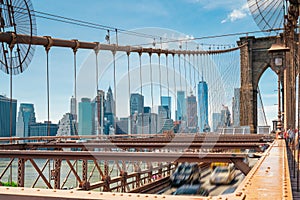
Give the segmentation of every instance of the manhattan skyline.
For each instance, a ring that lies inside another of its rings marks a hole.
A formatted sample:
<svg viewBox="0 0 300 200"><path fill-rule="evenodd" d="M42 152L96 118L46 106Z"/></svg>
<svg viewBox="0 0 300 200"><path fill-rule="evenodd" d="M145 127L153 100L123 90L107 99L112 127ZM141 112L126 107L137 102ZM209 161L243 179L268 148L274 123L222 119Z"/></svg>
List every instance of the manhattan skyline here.
<svg viewBox="0 0 300 200"><path fill-rule="evenodd" d="M186 0L180 0L173 2L148 1L136 2L137 1L128 2L125 9L122 1L107 2L104 7L102 3L89 0L84 3L79 2L71 4L67 1L62 2L55 0L50 3L46 3L41 1L33 0L34 9L38 11L44 11L60 15L103 24L110 24L130 30L148 27L163 27L183 33L183 35L192 37L201 36L225 34L229 32L240 32L258 29L249 12L244 6L247 1L233 0L224 2L218 1L212 4L208 1ZM69 99L74 93L73 89L72 70L72 52L68 49L53 48L50 52L50 90L50 106L51 112L50 116L51 120L56 123L62 118L63 114L69 111ZM18 100L18 108L20 102L24 103L29 102L35 105L37 121L43 121L47 120L46 96L44 79L45 75L45 53L43 47L36 47L36 53L28 69L22 74L13 77L13 98ZM101 31L78 27L47 20L41 18L37 18L38 35L51 35L52 37L70 39L76 38L85 41L99 41L105 43L105 39L106 31ZM263 76L262 80L265 84L259 87L263 94L265 108L269 123L276 117L276 113L269 112L276 109L276 93L272 91L276 88L276 75L268 70ZM235 44L239 37L229 37L227 38L208 40L202 40L198 43L219 44ZM9 76L0 72L0 94L5 94L9 97ZM77 52L78 72L90 54L89 51L81 50ZM80 7L92 9L95 12L73 12ZM107 10L115 10L119 15L111 15ZM131 17L143 13L140 17ZM195 27L194 20L198 22ZM92 16L87 13L94 13ZM190 17L190 13L195 13L191 16ZM178 10L182 12L173 12ZM54 6L59 4L60 7ZM113 84L111 80L109 84ZM179 20L174 21L175 18ZM33 79L29 77L36 77Z"/></svg>

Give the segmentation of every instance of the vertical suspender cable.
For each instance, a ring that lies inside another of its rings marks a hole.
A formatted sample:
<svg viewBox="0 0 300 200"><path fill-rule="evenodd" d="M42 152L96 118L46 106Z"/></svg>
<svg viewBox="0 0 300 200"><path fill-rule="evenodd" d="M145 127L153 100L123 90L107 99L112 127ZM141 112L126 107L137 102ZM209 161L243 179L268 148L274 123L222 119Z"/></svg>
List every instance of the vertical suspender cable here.
<svg viewBox="0 0 300 200"><path fill-rule="evenodd" d="M174 77L173 78L174 84L175 102L174 100L175 104L175 112L177 112L177 93L176 82L175 78L176 80L176 75L175 71L176 73L175 66L175 59L174 58L175 54L173 52L172 56L173 66L173 71ZM177 120L176 117L175 115L175 120Z"/></svg>
<svg viewBox="0 0 300 200"><path fill-rule="evenodd" d="M161 59L160 61L160 55L162 54L158 53L159 68L159 78L160 92L160 97L159 97L161 102L162 90L162 86L161 73L161 61L160 63ZM161 104L162 102L159 103Z"/></svg>
<svg viewBox="0 0 300 200"><path fill-rule="evenodd" d="M182 85L182 80L181 67L181 54L178 54L179 70L180 80L180 90L182 91L183 90Z"/></svg>
<svg viewBox="0 0 300 200"><path fill-rule="evenodd" d="M142 73L142 60L141 62L142 51L140 51L139 54L139 65L140 71L139 69L140 73L140 91L142 97L143 95L143 88ZM141 127L142 129L141 130L143 135L144 130L143 132L144 126L144 109L142 109L142 117L141 115L142 120Z"/></svg>
<svg viewBox="0 0 300 200"><path fill-rule="evenodd" d="M10 49L10 57L11 55L10 62L10 143L12 143L12 127L13 129L12 124L12 83L13 85L12 81L13 67L13 57L12 55L13 45Z"/></svg>
<svg viewBox="0 0 300 200"><path fill-rule="evenodd" d="M47 135L50 136L50 125L49 127L50 119L50 102L49 85L49 52L51 47L53 43L53 41L50 36L44 36L47 38L48 42L49 43L45 46L46 56L46 65L47 87ZM51 168L50 163L51 165L50 161L48 166L49 174L49 183L51 179Z"/></svg>
<svg viewBox="0 0 300 200"><path fill-rule="evenodd" d="M112 51L113 57L113 70L114 76L113 74L114 78L114 102L115 100L113 107L114 107L113 110L114 114L113 112L114 124L114 135L116 132L116 115L117 99L117 95L116 80L116 50L114 50Z"/></svg>
<svg viewBox="0 0 300 200"><path fill-rule="evenodd" d="M190 60L190 54L188 54L189 69L189 73L190 85L191 89L190 87L190 93L192 93L192 85L193 87L192 79L191 70L192 66Z"/></svg>
<svg viewBox="0 0 300 200"><path fill-rule="evenodd" d="M13 60L12 56L13 44L10 48L10 57L11 55L10 62L10 143L12 143L12 82L13 66ZM12 163L10 166L10 171L9 182L12 183Z"/></svg>
<svg viewBox="0 0 300 200"><path fill-rule="evenodd" d="M131 124L131 119L132 115L131 117L130 106L130 99L131 93L130 95L131 91L130 78L130 51L127 51L127 69L128 85L128 95L129 99L128 104L129 112L129 116L128 125L129 123L128 127L129 126L128 130L128 134L131 134L132 133Z"/></svg>
<svg viewBox="0 0 300 200"><path fill-rule="evenodd" d="M198 77L198 81L197 82L201 81L200 80L200 72L199 59L199 54L197 54L197 63ZM199 51L199 46L197 46L197 51Z"/></svg>
<svg viewBox="0 0 300 200"><path fill-rule="evenodd" d="M152 70L153 72L152 65L152 53L149 53L150 70L150 75L151 89L151 112L153 112L154 106L154 102L153 87L153 79Z"/></svg>
<svg viewBox="0 0 300 200"><path fill-rule="evenodd" d="M50 136L50 123L49 125L50 121L50 99L49 84L49 50L50 49L46 50L46 68L47 84L47 136Z"/></svg>
<svg viewBox="0 0 300 200"><path fill-rule="evenodd" d="M97 119L98 121L96 123L96 134L97 136L102 135L102 125L103 127L102 119L103 115L99 113L99 109L103 110L102 103L102 96L100 100L100 97L98 93L99 88L98 79L98 60L99 46L99 42L95 50L95 59L96 63L95 68L95 75L96 93L96 106L95 106L97 110L96 112L97 114ZM100 105L100 108L99 107Z"/></svg>
<svg viewBox="0 0 300 200"><path fill-rule="evenodd" d="M184 64L185 78L185 86L186 96L188 96L187 82L187 78L186 65L186 55L184 52Z"/></svg>
<svg viewBox="0 0 300 200"><path fill-rule="evenodd" d="M166 68L167 78L167 82L168 92L167 90L168 94L168 98L170 96L169 93L170 93L169 86L169 76L168 63L168 53L166 53Z"/></svg>
<svg viewBox="0 0 300 200"><path fill-rule="evenodd" d="M170 91L169 87L170 89L169 82L169 76L168 61L168 53L166 53L166 67L167 83L167 91L168 107L168 116L170 120L171 118L171 106L170 95Z"/></svg>
<svg viewBox="0 0 300 200"><path fill-rule="evenodd" d="M194 86L195 90L194 88L195 92L194 92L196 96L196 87L197 89L196 85L197 87L196 82L196 72L195 63L196 65L195 60L195 54L193 54L193 64L194 78Z"/></svg>
<svg viewBox="0 0 300 200"><path fill-rule="evenodd" d="M73 57L74 71L74 90L75 106L75 117L74 115L75 121L74 129L75 131L75 135L78 135L77 124L78 119L76 118L78 117L77 114L77 63L76 54L79 47L79 43L78 40L74 40L74 41L76 44L76 45L73 49L73 55L74 59Z"/></svg>

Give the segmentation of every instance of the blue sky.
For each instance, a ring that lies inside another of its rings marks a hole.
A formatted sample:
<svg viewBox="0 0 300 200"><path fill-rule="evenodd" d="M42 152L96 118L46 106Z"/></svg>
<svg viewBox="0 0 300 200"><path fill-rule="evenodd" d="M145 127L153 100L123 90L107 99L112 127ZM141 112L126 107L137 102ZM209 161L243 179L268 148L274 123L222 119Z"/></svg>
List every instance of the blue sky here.
<svg viewBox="0 0 300 200"><path fill-rule="evenodd" d="M246 5L246 0L217 0L213 1L207 0L154 0L150 1L146 0L113 0L109 1L99 0L87 0L83 1L79 0L31 0L35 10L110 26L130 30L151 27L164 28L172 30L194 37L199 37L213 35L220 35L230 33L254 31L258 29L249 12ZM33 59L27 70L20 75L14 76L13 87L13 98L17 99L19 103L35 103L36 116L38 121L43 121L47 119L46 90L46 61L45 52L43 47L36 47L36 51ZM57 123L64 113L69 112L69 100L73 93L73 57L72 50L68 49L53 48L50 52L50 98L51 120ZM41 36L49 35L54 38L73 39L78 39L84 41L95 41L104 42L106 31L91 29L42 19L37 17L37 34ZM276 77L274 73L268 72L262 78L263 84L260 85L269 122L276 117L276 94ZM9 76L0 71L0 94L5 94L9 97ZM222 44L235 44L240 36L220 38L203 42ZM92 53L88 50L79 50L77 54L78 70L83 65L87 58Z"/></svg>

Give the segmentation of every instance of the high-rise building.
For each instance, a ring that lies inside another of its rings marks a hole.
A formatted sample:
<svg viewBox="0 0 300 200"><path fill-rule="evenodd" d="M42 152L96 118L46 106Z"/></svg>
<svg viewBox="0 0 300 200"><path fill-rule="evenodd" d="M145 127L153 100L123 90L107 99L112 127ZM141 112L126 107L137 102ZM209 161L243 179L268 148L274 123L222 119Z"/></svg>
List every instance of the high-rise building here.
<svg viewBox="0 0 300 200"><path fill-rule="evenodd" d="M13 103L11 105L10 103L10 99L4 96L0 95L0 137L10 137L10 133L12 136L16 136L16 116L17 104L17 100L13 99L11 102ZM12 109L12 115L10 115L10 109L11 107ZM12 117L12 123L10 123L10 116ZM9 106L12 105L12 107ZM12 129L9 128L11 127Z"/></svg>
<svg viewBox="0 0 300 200"><path fill-rule="evenodd" d="M161 96L161 107L162 105L165 109L166 107L167 113L167 118L170 119L171 119L171 97L169 96Z"/></svg>
<svg viewBox="0 0 300 200"><path fill-rule="evenodd" d="M128 118L120 118L120 120L116 121L116 130L115 134L128 134Z"/></svg>
<svg viewBox="0 0 300 200"><path fill-rule="evenodd" d="M95 134L95 125L94 127L95 119L95 104L88 98L82 98L80 103L79 104L79 114L78 133L80 135L91 135Z"/></svg>
<svg viewBox="0 0 300 200"><path fill-rule="evenodd" d="M144 107L144 113L151 113L151 107Z"/></svg>
<svg viewBox="0 0 300 200"><path fill-rule="evenodd" d="M208 87L206 82L204 81L200 81L198 84L198 113L199 123L198 121L199 131L202 132L206 132L209 127L208 120Z"/></svg>
<svg viewBox="0 0 300 200"><path fill-rule="evenodd" d="M111 87L109 87L108 91L107 91L105 104L104 115L104 134L108 135L109 134L114 132L115 126L115 102L113 97L113 93L112 92Z"/></svg>
<svg viewBox="0 0 300 200"><path fill-rule="evenodd" d="M70 113L66 113L59 122L58 125L57 136L68 136L75 135L76 133L75 131L76 129L74 117L74 115Z"/></svg>
<svg viewBox="0 0 300 200"><path fill-rule="evenodd" d="M95 126L96 134L98 135L102 135L104 132L104 119L105 97L105 92L102 90L98 90L97 93L97 95L95 99L95 121L96 119Z"/></svg>
<svg viewBox="0 0 300 200"><path fill-rule="evenodd" d="M116 114L114 113L115 103L111 87L110 86L107 92L105 104L105 113Z"/></svg>
<svg viewBox="0 0 300 200"><path fill-rule="evenodd" d="M36 123L35 113L34 110L34 106L33 104L25 103L21 103L19 108L17 124L17 135L15 136L22 137L26 137L30 136L30 130L29 126Z"/></svg>
<svg viewBox="0 0 300 200"><path fill-rule="evenodd" d="M56 124L51 123L51 122L46 121L43 123L38 123L30 124L29 127L29 132L31 137L34 136L55 136L57 133L58 129L58 125ZM48 132L48 126L49 128L49 135Z"/></svg>
<svg viewBox="0 0 300 200"><path fill-rule="evenodd" d="M223 109L221 111L221 127L230 127L231 125L231 114L229 110L228 106L223 106Z"/></svg>
<svg viewBox="0 0 300 200"><path fill-rule="evenodd" d="M132 93L134 94L131 94L130 99L130 115L132 115L137 111L138 114L143 113L144 109L144 96L140 94L136 93Z"/></svg>
<svg viewBox="0 0 300 200"><path fill-rule="evenodd" d="M212 116L212 131L215 132L217 131L220 126L221 128L221 113L213 113Z"/></svg>
<svg viewBox="0 0 300 200"><path fill-rule="evenodd" d="M146 113L138 115L137 126L136 125L137 131L137 133L142 134L153 134L157 133L157 115L158 114L149 112L147 113Z"/></svg>
<svg viewBox="0 0 300 200"><path fill-rule="evenodd" d="M186 113L186 109L185 92L183 91L177 91L177 110L176 115L177 113L176 120L180 121L178 120L184 120L185 118Z"/></svg>
<svg viewBox="0 0 300 200"><path fill-rule="evenodd" d="M187 127L189 130L189 132L197 132L198 125L197 108L197 104L196 97L193 95L187 97Z"/></svg>
<svg viewBox="0 0 300 200"><path fill-rule="evenodd" d="M169 119L168 117L169 107L167 106L159 106L158 109L158 113L157 130L160 134L161 133L169 128L169 126L164 125L169 122L168 119Z"/></svg>
<svg viewBox="0 0 300 200"><path fill-rule="evenodd" d="M73 116L75 121L76 119L77 121L77 102L76 98L72 96L70 102L70 112Z"/></svg>
<svg viewBox="0 0 300 200"><path fill-rule="evenodd" d="M240 88L235 88L234 91L234 95L232 105L232 116L233 126L240 126Z"/></svg>

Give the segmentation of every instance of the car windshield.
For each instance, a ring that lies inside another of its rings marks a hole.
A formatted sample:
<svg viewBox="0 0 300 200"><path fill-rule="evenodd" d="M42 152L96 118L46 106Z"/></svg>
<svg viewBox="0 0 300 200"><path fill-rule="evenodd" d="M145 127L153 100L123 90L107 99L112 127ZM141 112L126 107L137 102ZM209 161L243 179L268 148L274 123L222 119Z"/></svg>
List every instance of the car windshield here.
<svg viewBox="0 0 300 200"><path fill-rule="evenodd" d="M185 169L184 173L186 174L190 174L192 170L191 166L187 166Z"/></svg>
<svg viewBox="0 0 300 200"><path fill-rule="evenodd" d="M187 194L197 194L197 189L193 188L180 188L176 190L174 194L174 195Z"/></svg>
<svg viewBox="0 0 300 200"><path fill-rule="evenodd" d="M215 170L216 173L227 173L228 172L228 168L223 168L217 167Z"/></svg>
<svg viewBox="0 0 300 200"><path fill-rule="evenodd" d="M183 173L184 169L184 166L182 165L180 165L177 169L176 171L179 173Z"/></svg>

